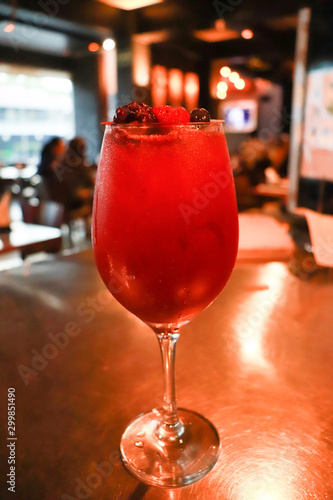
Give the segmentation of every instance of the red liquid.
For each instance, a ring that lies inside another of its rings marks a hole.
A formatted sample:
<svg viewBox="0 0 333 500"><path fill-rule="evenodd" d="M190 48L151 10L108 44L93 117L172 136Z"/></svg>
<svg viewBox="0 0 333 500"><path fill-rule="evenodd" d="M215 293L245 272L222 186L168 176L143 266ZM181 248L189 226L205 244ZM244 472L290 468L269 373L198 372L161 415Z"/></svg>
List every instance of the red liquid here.
<svg viewBox="0 0 333 500"><path fill-rule="evenodd" d="M130 311L147 323L183 325L210 304L223 289L233 269L238 248L238 220L235 193L228 152L223 133L216 131L220 125L215 127L169 127L169 133L150 135L133 135L133 130L138 133L141 129L108 127L103 144L95 195L93 229L93 241L96 261L100 273L106 285L117 300Z"/></svg>

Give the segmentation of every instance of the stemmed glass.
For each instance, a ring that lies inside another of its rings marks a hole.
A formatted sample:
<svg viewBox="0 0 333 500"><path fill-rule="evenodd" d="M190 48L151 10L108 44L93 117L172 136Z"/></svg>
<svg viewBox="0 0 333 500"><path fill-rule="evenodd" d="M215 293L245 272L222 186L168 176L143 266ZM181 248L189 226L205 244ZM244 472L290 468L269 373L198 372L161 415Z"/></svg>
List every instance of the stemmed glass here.
<svg viewBox="0 0 333 500"><path fill-rule="evenodd" d="M233 269L238 245L238 220L234 184L221 121L214 120L209 123L176 124L106 125L96 184L93 219L93 243L97 267L108 289L121 304L152 328L156 334L161 349L164 383L163 407L140 415L129 424L122 437L120 449L124 464L133 475L145 483L157 486L176 487L192 483L205 475L215 464L219 451L219 439L217 431L207 419L192 410L177 409L175 390L175 351L180 329L215 299L224 287Z"/></svg>

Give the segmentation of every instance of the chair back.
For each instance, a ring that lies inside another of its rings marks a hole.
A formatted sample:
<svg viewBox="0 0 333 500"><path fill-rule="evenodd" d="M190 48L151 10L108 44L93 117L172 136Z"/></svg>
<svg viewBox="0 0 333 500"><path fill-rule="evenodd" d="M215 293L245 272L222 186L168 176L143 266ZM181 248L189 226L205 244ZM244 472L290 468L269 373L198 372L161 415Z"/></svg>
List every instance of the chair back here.
<svg viewBox="0 0 333 500"><path fill-rule="evenodd" d="M51 201L44 201L37 204L30 202L33 200L25 199L21 199L21 205L22 213L24 222L28 223L37 224L53 227L60 228L64 221L64 214L65 210L63 205L57 202Z"/></svg>

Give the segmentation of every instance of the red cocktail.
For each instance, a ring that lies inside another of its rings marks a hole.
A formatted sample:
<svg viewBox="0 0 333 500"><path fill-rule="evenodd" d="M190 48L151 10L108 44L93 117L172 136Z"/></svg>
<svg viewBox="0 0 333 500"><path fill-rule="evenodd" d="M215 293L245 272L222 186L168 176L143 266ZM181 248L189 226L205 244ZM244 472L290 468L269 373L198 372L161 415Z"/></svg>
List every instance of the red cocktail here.
<svg viewBox="0 0 333 500"><path fill-rule="evenodd" d="M141 319L150 324L171 324L179 326L187 322L211 303L222 290L232 271L237 251L238 239L237 209L228 153L220 123L203 125L162 125L137 127L129 125L107 127L102 149L94 212L94 247L98 269L106 285L120 303Z"/></svg>
<svg viewBox="0 0 333 500"><path fill-rule="evenodd" d="M219 445L218 435L211 423L197 413L186 410L177 410L175 397L174 374L175 347L180 328L211 303L223 289L232 271L236 257L238 242L238 220L235 193L229 158L221 122L213 121L209 123L168 124L108 125L105 132L96 186L93 223L93 242L97 266L106 285L117 300L130 311L152 327L156 333L161 347L165 389L163 408L141 415L128 426L121 440L121 452L124 463L135 476L149 484L172 487L181 486L195 481L207 473L217 460Z"/></svg>

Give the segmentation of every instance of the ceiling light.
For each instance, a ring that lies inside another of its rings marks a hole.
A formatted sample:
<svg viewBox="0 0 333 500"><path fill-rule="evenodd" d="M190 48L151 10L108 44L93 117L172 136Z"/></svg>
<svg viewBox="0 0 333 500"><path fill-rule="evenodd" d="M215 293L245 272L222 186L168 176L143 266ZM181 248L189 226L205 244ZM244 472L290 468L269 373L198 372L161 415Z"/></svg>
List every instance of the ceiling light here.
<svg viewBox="0 0 333 500"><path fill-rule="evenodd" d="M224 91L218 90L216 95L218 95L216 96L220 99L225 99L227 95L228 94Z"/></svg>
<svg viewBox="0 0 333 500"><path fill-rule="evenodd" d="M216 30L219 31L224 31L226 28L226 23L223 19L219 19L217 20L216 20L214 25Z"/></svg>
<svg viewBox="0 0 333 500"><path fill-rule="evenodd" d="M164 0L98 0L110 6L118 8L124 10L132 10L140 8L159 3L160 3Z"/></svg>
<svg viewBox="0 0 333 500"><path fill-rule="evenodd" d="M185 81L184 89L185 93L186 93L190 95L195 94L199 91L199 79L197 74L193 73L187 73L186 72L184 81Z"/></svg>
<svg viewBox="0 0 333 500"><path fill-rule="evenodd" d="M245 39L251 39L253 38L253 34L252 30L248 29L244 29L241 33L241 36Z"/></svg>
<svg viewBox="0 0 333 500"><path fill-rule="evenodd" d="M88 49L91 52L97 52L99 49L99 44L95 42L93 42L89 44Z"/></svg>
<svg viewBox="0 0 333 500"><path fill-rule="evenodd" d="M103 49L107 51L110 51L114 49L116 45L114 40L112 39L106 39L103 43Z"/></svg>
<svg viewBox="0 0 333 500"><path fill-rule="evenodd" d="M220 73L222 77L229 77L230 73L231 73L231 69L229 67L225 66L220 69Z"/></svg>
<svg viewBox="0 0 333 500"><path fill-rule="evenodd" d="M132 37L134 42L138 42L144 44L150 45L154 43L160 43L166 41L170 36L170 32L167 30L162 30L160 31L155 31L136 34L135 33Z"/></svg>
<svg viewBox="0 0 333 500"><path fill-rule="evenodd" d="M235 85L234 83L236 89L241 90L245 88L245 81L241 78L239 78L235 83Z"/></svg>
<svg viewBox="0 0 333 500"><path fill-rule="evenodd" d="M237 72L233 71L229 76L229 78L230 82L235 83L239 78L239 74Z"/></svg>
<svg viewBox="0 0 333 500"><path fill-rule="evenodd" d="M209 29L194 31L194 36L199 39L206 42L213 43L239 38L239 32L234 30L226 29L222 31L218 30L214 28L209 28Z"/></svg>
<svg viewBox="0 0 333 500"><path fill-rule="evenodd" d="M217 89L222 92L226 92L228 90L228 86L226 82L219 82L217 85Z"/></svg>

